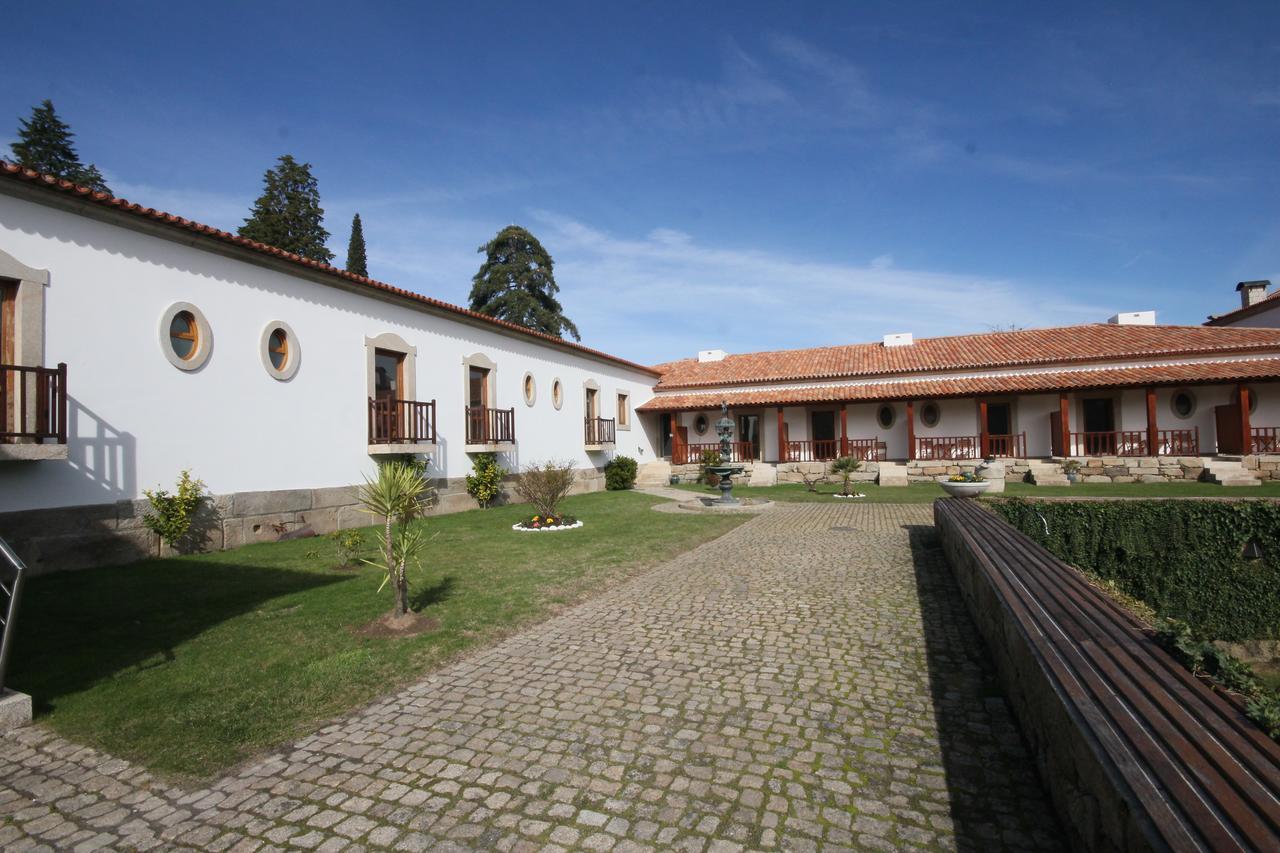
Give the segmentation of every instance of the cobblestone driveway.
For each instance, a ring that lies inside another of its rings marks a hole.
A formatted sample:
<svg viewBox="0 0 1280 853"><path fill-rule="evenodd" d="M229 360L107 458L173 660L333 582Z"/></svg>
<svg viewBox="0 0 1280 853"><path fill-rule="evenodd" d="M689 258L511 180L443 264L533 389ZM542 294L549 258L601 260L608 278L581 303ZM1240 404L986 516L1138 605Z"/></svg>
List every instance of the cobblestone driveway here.
<svg viewBox="0 0 1280 853"><path fill-rule="evenodd" d="M939 552L933 548L929 506L832 506L812 504L778 507L729 534L564 614L470 658L197 792L175 790L126 763L69 743L37 725L4 737L0 754L0 846L11 851L33 846L135 848L190 846L219 850L369 848L543 850L930 848L1053 848L1056 828L1004 704L991 689L981 647Z"/></svg>

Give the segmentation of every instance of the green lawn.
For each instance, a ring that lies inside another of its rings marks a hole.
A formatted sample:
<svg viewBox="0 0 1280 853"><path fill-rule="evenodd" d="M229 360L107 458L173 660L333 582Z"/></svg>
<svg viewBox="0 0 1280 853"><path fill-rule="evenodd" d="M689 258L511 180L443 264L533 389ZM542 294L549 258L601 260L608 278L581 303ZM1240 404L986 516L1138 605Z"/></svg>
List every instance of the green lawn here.
<svg viewBox="0 0 1280 853"><path fill-rule="evenodd" d="M1214 496L1219 497L1265 497L1280 498L1280 481L1269 481L1258 487L1226 488L1212 483L1188 482L1113 484L1077 484L1063 487L1041 486L1025 483L1007 483L1003 495L1031 497L1128 497L1141 498ZM926 503L946 495L937 483L914 483L906 487L881 487L873 483L855 483L855 491L863 493L867 497L848 503ZM762 487L734 486L734 496L760 498L790 502L812 501L837 502L830 496L839 490L839 484L828 483L818 486L818 492L810 492L801 484L784 484ZM696 484L680 484L677 488L693 492L718 495L718 489Z"/></svg>
<svg viewBox="0 0 1280 853"><path fill-rule="evenodd" d="M392 608L391 590L376 591L381 579L376 569L337 570L333 544L325 538L246 546L238 550L33 578L25 589L10 680L14 688L33 695L38 717L62 734L179 778L204 778L262 750L314 730L318 724L407 683L459 652L494 640L600 588L728 531L745 517L656 513L649 509L658 499L636 493L606 492L570 498L563 509L585 520L585 528L571 532L520 535L509 528L529 511L524 505L442 516L421 522L437 535L428 548L428 566L410 578L415 605L439 621L438 631L407 639L363 638L352 631Z"/></svg>

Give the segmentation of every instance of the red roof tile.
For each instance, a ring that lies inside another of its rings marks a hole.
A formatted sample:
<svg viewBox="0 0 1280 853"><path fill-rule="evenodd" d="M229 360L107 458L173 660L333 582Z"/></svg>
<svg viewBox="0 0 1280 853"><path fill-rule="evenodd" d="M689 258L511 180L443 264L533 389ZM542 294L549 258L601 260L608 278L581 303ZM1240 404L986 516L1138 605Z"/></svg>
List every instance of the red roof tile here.
<svg viewBox="0 0 1280 853"><path fill-rule="evenodd" d="M1198 384L1210 382L1280 379L1280 357L1259 360L1064 371L1051 371L1017 375L999 375L953 379L935 379L769 390L738 390L727 392L660 395L638 407L639 411L650 412L715 409L724 401L732 407L815 404L822 403L964 397L980 394L1037 393L1131 386Z"/></svg>
<svg viewBox="0 0 1280 853"><path fill-rule="evenodd" d="M657 370L585 346L472 311L455 305L365 277L215 228L101 192L0 160L0 177L41 187L103 207L111 208L185 231L191 232L259 254L272 257L381 292L395 295L425 307L488 324L559 347L614 362L629 368L656 375Z"/></svg>
<svg viewBox="0 0 1280 853"><path fill-rule="evenodd" d="M879 343L731 355L721 361L701 363L694 358L656 366L663 375L657 387L663 389L728 386L769 382L882 376L964 369L982 369L1055 364L1070 364L1138 358L1276 350L1280 349L1280 329L1092 324L1075 326L920 339L907 346L886 347Z"/></svg>

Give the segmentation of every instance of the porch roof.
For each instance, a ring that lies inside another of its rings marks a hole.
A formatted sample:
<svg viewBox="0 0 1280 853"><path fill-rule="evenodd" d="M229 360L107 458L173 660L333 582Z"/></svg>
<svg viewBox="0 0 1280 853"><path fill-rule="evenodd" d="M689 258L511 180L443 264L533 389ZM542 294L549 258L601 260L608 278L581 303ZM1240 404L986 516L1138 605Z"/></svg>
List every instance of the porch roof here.
<svg viewBox="0 0 1280 853"><path fill-rule="evenodd" d="M689 359L657 365L662 374L657 390L758 384L770 382L871 377L893 377L916 373L1126 361L1183 356L1270 351L1280 355L1280 329L1232 327L1091 324L1074 326L919 339L910 345L888 347L875 343L730 355L719 361L703 362Z"/></svg>
<svg viewBox="0 0 1280 853"><path fill-rule="evenodd" d="M1273 358L1236 361L1208 362L1025 373L816 386L778 389L749 389L681 394L660 394L638 407L638 411L651 412L715 409L724 401L734 408L762 406L925 399L997 394L1032 393L1161 385L1186 385L1280 378L1280 356Z"/></svg>

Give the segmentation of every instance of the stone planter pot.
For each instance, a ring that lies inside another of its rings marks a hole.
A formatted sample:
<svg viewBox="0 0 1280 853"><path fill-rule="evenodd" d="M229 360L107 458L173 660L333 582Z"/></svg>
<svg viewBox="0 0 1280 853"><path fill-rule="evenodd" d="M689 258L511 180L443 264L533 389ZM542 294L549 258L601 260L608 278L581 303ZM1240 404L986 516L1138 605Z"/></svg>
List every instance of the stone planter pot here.
<svg viewBox="0 0 1280 853"><path fill-rule="evenodd" d="M940 485L947 494L953 497L971 498L982 494L987 491L990 486L990 481L960 482L941 481Z"/></svg>

